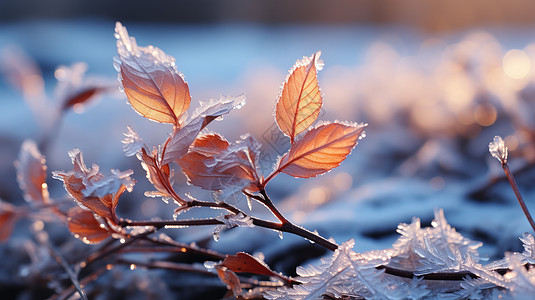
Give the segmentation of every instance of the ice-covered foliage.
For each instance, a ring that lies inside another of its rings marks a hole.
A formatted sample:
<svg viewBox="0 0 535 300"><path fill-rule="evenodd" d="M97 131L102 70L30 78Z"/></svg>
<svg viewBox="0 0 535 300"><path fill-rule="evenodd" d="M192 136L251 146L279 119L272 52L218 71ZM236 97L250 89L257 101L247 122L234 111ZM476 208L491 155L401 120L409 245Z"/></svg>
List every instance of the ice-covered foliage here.
<svg viewBox="0 0 535 300"><path fill-rule="evenodd" d="M269 299L322 299L326 297L338 299L434 299L438 297L448 299L482 299L490 297L497 297L501 299L530 299L535 293L535 271L531 268L526 268L526 263L533 262L534 237L526 233L521 239L524 243L525 252L521 253L506 253L503 261L487 265L479 264L479 256L478 249L482 244L464 237L448 224L442 210L436 210L432 227L420 228L420 219L414 218L412 224L399 224L398 231L401 235L391 248L360 253L353 252L354 241L350 240L342 244L331 257L322 259L322 263L318 266L298 267L296 280L301 283L292 287L282 287L275 291L269 291L264 294ZM510 271L502 275L497 271L501 269ZM435 277L425 277L432 273ZM457 276L455 281L451 275Z"/></svg>

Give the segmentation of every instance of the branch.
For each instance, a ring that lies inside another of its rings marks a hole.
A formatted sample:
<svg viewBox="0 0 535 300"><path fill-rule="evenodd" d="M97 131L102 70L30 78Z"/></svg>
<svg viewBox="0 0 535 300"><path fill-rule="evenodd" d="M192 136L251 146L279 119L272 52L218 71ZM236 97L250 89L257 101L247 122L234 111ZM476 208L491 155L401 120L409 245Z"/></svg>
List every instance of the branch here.
<svg viewBox="0 0 535 300"><path fill-rule="evenodd" d="M79 281L78 280L76 275L67 262L55 248L49 243L47 243L47 247L50 254L50 255L54 257L57 263L61 265L68 275L71 282L73 286L80 296L81 299L86 300L88 300L87 295L81 286Z"/></svg>

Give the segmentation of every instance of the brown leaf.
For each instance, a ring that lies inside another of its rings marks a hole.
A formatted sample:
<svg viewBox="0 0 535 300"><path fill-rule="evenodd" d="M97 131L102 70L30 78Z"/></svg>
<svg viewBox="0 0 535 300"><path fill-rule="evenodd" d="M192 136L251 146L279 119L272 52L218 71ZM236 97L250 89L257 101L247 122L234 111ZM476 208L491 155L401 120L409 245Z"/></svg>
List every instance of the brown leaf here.
<svg viewBox="0 0 535 300"><path fill-rule="evenodd" d="M326 123L317 126L309 131L300 139L293 144L287 154L285 154L279 162L278 171L282 172L295 177L307 178L316 176L324 173L340 165L340 164L357 144L359 139L364 137L364 128L368 125L352 123L351 124L335 123Z"/></svg>
<svg viewBox="0 0 535 300"><path fill-rule="evenodd" d="M101 217L109 218L111 221L116 222L117 218L115 214L115 209L118 203L118 199L125 190L132 191L134 183L130 176L133 172L129 170L122 172L116 170L112 170L112 176L105 176L99 172L99 166L94 164L89 170L84 163L82 154L79 149L75 148L68 153L71 158L73 163L73 169L67 172L63 171L59 171L53 172L53 177L64 182L64 187L71 196L82 205L88 208Z"/></svg>
<svg viewBox="0 0 535 300"><path fill-rule="evenodd" d="M308 128L317 118L321 109L322 103L322 97L317 78L317 71L322 67L317 63L321 52L318 52L312 56L305 58L296 62L285 82L277 102L275 114L277 124L283 133L290 137L292 144L297 135Z"/></svg>
<svg viewBox="0 0 535 300"><path fill-rule="evenodd" d="M76 91L73 95L69 95L69 96L65 101L63 105L63 109L66 110L72 107L73 107L84 104L84 103L93 98L93 97L106 90L106 88L102 87L87 87L79 91Z"/></svg>
<svg viewBox="0 0 535 300"><path fill-rule="evenodd" d="M249 273L269 276L280 277L280 275L271 270L265 263L250 255L243 252L239 252L234 255L227 255L221 264L223 266L234 272L239 273Z"/></svg>
<svg viewBox="0 0 535 300"><path fill-rule="evenodd" d="M218 266L216 266L217 273L220 279L226 284L227 284L227 288L232 291L232 292L235 298L242 294L242 290L240 285L240 281L237 275L233 272L224 267Z"/></svg>
<svg viewBox="0 0 535 300"><path fill-rule="evenodd" d="M115 32L119 57L117 66L125 93L132 107L141 115L153 121L172 124L176 127L180 127L180 118L189 107L191 99L188 85L181 74L177 71L174 58L165 54L162 50L152 46L144 47L139 47L133 37L129 37L127 29L117 21Z"/></svg>
<svg viewBox="0 0 535 300"><path fill-rule="evenodd" d="M68 227L75 237L81 240L87 244L93 244L98 243L110 236L113 232L107 226L103 225L97 220L96 220L93 212L89 210L84 209L80 207L72 207L68 212Z"/></svg>
<svg viewBox="0 0 535 300"><path fill-rule="evenodd" d="M0 242L4 242L8 240L13 230L18 217L14 206L8 203L4 202L0 200Z"/></svg>
<svg viewBox="0 0 535 300"><path fill-rule="evenodd" d="M46 182L47 172L46 161L43 155L39 151L34 141L26 140L22 145L18 160L14 163L17 171L17 180L21 189L24 193L25 200L31 203L34 202L40 202L49 203L49 196Z"/></svg>
<svg viewBox="0 0 535 300"><path fill-rule="evenodd" d="M254 192L258 190L257 186L259 181L256 171L257 146L256 142L249 136L241 142L233 145L217 134L210 134L198 137L192 145L189 152L176 162L182 167L182 168L189 182L204 189L216 191L231 188L235 188L240 189L244 188Z"/></svg>

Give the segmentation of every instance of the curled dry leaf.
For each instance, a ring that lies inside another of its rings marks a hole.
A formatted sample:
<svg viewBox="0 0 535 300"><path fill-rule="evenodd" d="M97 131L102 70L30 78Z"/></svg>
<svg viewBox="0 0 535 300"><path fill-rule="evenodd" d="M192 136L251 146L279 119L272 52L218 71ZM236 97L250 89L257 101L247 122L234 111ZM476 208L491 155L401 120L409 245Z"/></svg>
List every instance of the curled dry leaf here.
<svg viewBox="0 0 535 300"><path fill-rule="evenodd" d="M227 269L227 268L220 266L216 266L216 270L219 277L221 281L223 281L227 286L227 287L233 294L236 298L242 294L242 289L240 285L240 281L237 275L232 271Z"/></svg>
<svg viewBox="0 0 535 300"><path fill-rule="evenodd" d="M132 191L134 182L129 176L134 173L131 169L120 173L118 170L112 170L112 176L105 176L99 172L99 165L93 164L91 169L88 169L84 163L82 154L79 149L75 148L69 152L73 165L73 169L67 172L63 171L59 171L53 172L53 178L64 181L64 186L68 193L81 205L88 208L98 215L102 217L108 218L113 221L117 220L115 211L119 198L125 190Z"/></svg>
<svg viewBox="0 0 535 300"><path fill-rule="evenodd" d="M232 145L222 137L216 134L209 134L207 135L199 136L192 145L189 152L177 161L182 168L189 182L204 189L215 191L227 189L246 189L252 192L258 191L259 179L256 169L260 146L256 140L250 136L244 136L241 141Z"/></svg>
<svg viewBox="0 0 535 300"><path fill-rule="evenodd" d="M340 165L340 164L357 144L359 139L365 136L363 131L367 124L345 123L325 123L317 126L309 131L300 139L293 144L288 152L281 159L276 172L282 172L295 177L307 178L316 176L324 173Z"/></svg>
<svg viewBox="0 0 535 300"><path fill-rule="evenodd" d="M10 204L0 200L0 242L7 241L10 236L13 230L18 217L14 206Z"/></svg>
<svg viewBox="0 0 535 300"><path fill-rule="evenodd" d="M180 128L175 129L173 133L164 146L165 151L162 160L162 164L166 164L178 159L187 153L188 149L195 139L201 130L207 126L211 122L222 115L227 114L232 110L241 108L245 103L246 99L244 95L236 97L226 97L222 96L219 100L211 100L207 103L201 103L201 107L198 108L184 125Z"/></svg>
<svg viewBox="0 0 535 300"><path fill-rule="evenodd" d="M296 62L292 69L284 84L276 105L275 117L280 130L285 134L290 137L292 143L294 142L297 135L307 129L317 118L321 109L322 103L322 97L317 78L317 71L321 69L322 65L318 62L321 52L318 52L310 57L306 57Z"/></svg>
<svg viewBox="0 0 535 300"><path fill-rule="evenodd" d="M41 154L37 147L36 143L30 140L27 140L22 144L18 159L15 163L15 165L17 172L17 180L21 189L24 193L24 197L26 201L31 203L38 202L49 203L49 196L47 184L46 185L47 170L45 157Z"/></svg>
<svg viewBox="0 0 535 300"><path fill-rule="evenodd" d="M74 236L82 241L87 244L91 244L98 243L110 236L114 233L104 224L99 222L92 211L78 207L72 207L68 212L68 218L67 220L69 229Z"/></svg>
<svg viewBox="0 0 535 300"><path fill-rule="evenodd" d="M115 31L119 56L116 60L116 67L126 95L133 108L141 115L153 121L172 124L176 127L180 127L180 118L189 107L191 99L188 85L185 81L183 75L177 71L174 58L166 54L158 48L151 46L139 48L134 38L129 36L126 28L117 21Z"/></svg>

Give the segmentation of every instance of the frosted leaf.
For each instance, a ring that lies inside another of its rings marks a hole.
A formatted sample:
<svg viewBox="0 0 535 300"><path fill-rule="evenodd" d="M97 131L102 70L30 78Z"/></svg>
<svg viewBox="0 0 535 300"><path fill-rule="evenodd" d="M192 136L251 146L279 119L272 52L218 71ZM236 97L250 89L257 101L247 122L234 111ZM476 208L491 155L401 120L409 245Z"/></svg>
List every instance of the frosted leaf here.
<svg viewBox="0 0 535 300"><path fill-rule="evenodd" d="M135 155L139 153L143 147L146 147L143 141L135 131L129 126L127 126L127 132L124 133L125 138L121 141L124 145L123 146L123 150L126 156L130 157Z"/></svg>
<svg viewBox="0 0 535 300"><path fill-rule="evenodd" d="M18 159L15 163L17 174L17 180L21 189L24 193L24 199L29 203L42 202L47 203L49 200L47 183L46 185L47 170L45 157L39 151L35 142L30 140L26 140L22 144Z"/></svg>
<svg viewBox="0 0 535 300"><path fill-rule="evenodd" d="M503 140L500 136L495 136L492 142L489 143L489 151L491 155L497 159L499 160L502 165L507 163L508 153L508 149L505 145L504 141Z"/></svg>
<svg viewBox="0 0 535 300"><path fill-rule="evenodd" d="M252 136L248 135L242 136L240 141L233 144L228 143L225 139L216 134L207 134L197 138L187 154L182 157L178 162L187 178L189 182L204 189L218 192L218 198L223 201L244 189L250 192L257 192L260 180L257 170L258 162L260 155L260 145Z"/></svg>
<svg viewBox="0 0 535 300"><path fill-rule="evenodd" d="M246 99L244 95L241 95L237 97L231 97L221 96L219 100L212 99L207 103L201 105L185 123L184 125L174 131L168 142L166 144L166 151L164 156L162 159L162 164L166 164L176 160L186 154L190 146L194 141L201 130L205 127L212 121L221 116L228 113L232 110L241 108L245 103Z"/></svg>
<svg viewBox="0 0 535 300"><path fill-rule="evenodd" d="M73 176L80 179L82 185L80 192L86 197L102 197L108 194L115 193L123 184L129 192L131 192L135 183L130 176L133 174L133 170L120 171L113 169L111 170L112 176L105 176L99 172L99 165L93 164L91 169L87 168L84 162L82 154L78 148L75 148L68 152L73 164L73 170L67 172L63 171L57 171L53 172L53 178L58 179L63 181L67 177Z"/></svg>
<svg viewBox="0 0 535 300"><path fill-rule="evenodd" d="M111 170L111 176L105 176L99 172L99 165L93 164L91 169L88 169L84 163L82 153L77 147L68 152L73 164L73 169L70 171L57 171L53 172L53 178L63 181L65 189L78 203L90 209L95 213L103 217L115 219L115 208L117 205L119 196L126 190L131 192L134 185L134 180L129 176L133 174L132 170L123 171Z"/></svg>
<svg viewBox="0 0 535 300"><path fill-rule="evenodd" d="M119 73L119 77L129 102L137 113L153 121L172 124L176 127L181 127L179 120L189 107L191 99L188 86L183 75L177 70L174 58L166 54L158 48L152 46L138 47L134 38L129 36L126 28L117 21L115 29L115 36L117 40L117 47L119 58L115 59L115 66Z"/></svg>
<svg viewBox="0 0 535 300"><path fill-rule="evenodd" d="M82 106L103 92L117 88L117 84L112 84L105 78L88 77L85 74L88 68L87 64L83 62L73 63L71 66L59 66L54 73L58 83L54 92L54 98L59 100L59 109L64 110L71 108L78 112L82 111Z"/></svg>

